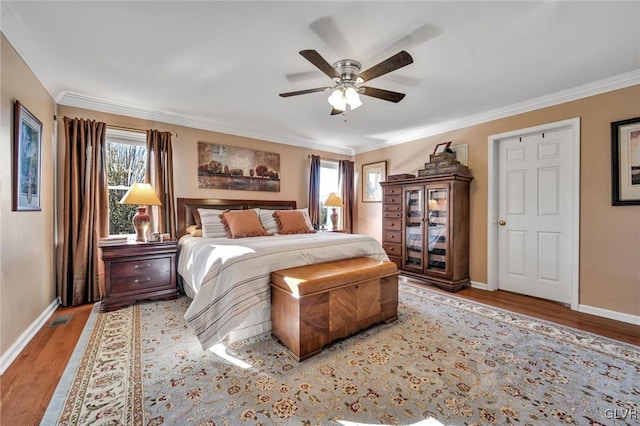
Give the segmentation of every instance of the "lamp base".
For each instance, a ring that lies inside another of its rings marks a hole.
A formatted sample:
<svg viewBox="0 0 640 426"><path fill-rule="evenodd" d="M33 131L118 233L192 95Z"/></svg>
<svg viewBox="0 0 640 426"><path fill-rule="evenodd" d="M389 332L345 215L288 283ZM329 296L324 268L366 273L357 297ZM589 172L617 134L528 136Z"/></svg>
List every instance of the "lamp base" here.
<svg viewBox="0 0 640 426"><path fill-rule="evenodd" d="M136 231L136 242L147 242L147 234L149 229L150 221L150 217L146 211L146 207L139 205L137 213L133 217L133 224Z"/></svg>
<svg viewBox="0 0 640 426"><path fill-rule="evenodd" d="M332 230L337 230L338 228L338 216L337 209L333 207L331 216L330 217L332 224Z"/></svg>

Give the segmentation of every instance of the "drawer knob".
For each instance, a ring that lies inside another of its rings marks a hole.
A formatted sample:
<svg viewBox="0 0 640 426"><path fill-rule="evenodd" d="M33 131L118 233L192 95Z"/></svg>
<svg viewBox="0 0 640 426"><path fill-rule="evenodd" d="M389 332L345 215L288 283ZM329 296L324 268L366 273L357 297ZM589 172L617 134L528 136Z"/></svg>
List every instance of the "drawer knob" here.
<svg viewBox="0 0 640 426"><path fill-rule="evenodd" d="M138 270L139 269L145 269L151 266L150 265L149 263L145 264L141 264L143 265L137 264L134 267L134 269Z"/></svg>
<svg viewBox="0 0 640 426"><path fill-rule="evenodd" d="M137 284L150 281L151 279L149 276L148 278L140 280L135 278L134 283Z"/></svg>

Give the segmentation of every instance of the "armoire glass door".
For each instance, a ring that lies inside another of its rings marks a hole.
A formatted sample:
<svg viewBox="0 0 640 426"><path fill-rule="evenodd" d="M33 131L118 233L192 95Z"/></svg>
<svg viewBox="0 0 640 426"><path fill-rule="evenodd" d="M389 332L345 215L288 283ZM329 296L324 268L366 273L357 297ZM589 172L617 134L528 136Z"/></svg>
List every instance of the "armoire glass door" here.
<svg viewBox="0 0 640 426"><path fill-rule="evenodd" d="M426 191L427 207L428 211L427 242L427 269L433 271L439 271L444 273L446 269L448 231L447 215L448 203L448 194L447 187L440 187L432 188L428 187Z"/></svg>
<svg viewBox="0 0 640 426"><path fill-rule="evenodd" d="M405 246L403 264L403 269L415 270L421 272L423 271L423 260L424 256L423 252L424 242L423 244L425 222L424 201L424 187L416 187L412 188L405 188L403 198L405 203L404 210L405 214L404 223L404 242Z"/></svg>

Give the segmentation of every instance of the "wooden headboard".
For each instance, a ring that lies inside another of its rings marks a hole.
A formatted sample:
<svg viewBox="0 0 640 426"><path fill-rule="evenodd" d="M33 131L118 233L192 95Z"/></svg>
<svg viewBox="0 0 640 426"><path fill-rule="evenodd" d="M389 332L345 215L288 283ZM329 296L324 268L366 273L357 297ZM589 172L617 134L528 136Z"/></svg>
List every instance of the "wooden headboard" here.
<svg viewBox="0 0 640 426"><path fill-rule="evenodd" d="M186 234L186 230L188 226L195 224L192 211L199 208L206 208L223 210L227 209L232 210L237 210L257 208L276 210L287 210L296 209L297 205L296 201L258 200L242 200L220 199L184 198L177 198L177 218L178 238Z"/></svg>

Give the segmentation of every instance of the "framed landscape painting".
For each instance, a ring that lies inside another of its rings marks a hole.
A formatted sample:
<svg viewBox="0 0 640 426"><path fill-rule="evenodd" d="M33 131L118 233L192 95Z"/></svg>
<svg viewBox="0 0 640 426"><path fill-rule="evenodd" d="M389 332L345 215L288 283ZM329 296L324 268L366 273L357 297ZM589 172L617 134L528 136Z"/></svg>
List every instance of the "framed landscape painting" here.
<svg viewBox="0 0 640 426"><path fill-rule="evenodd" d="M612 154L611 158L612 164L612 205L640 205L640 117L630 119L611 123L611 132Z"/></svg>
<svg viewBox="0 0 640 426"><path fill-rule="evenodd" d="M41 211L41 183L42 123L16 99L14 109L13 179L13 211Z"/></svg>
<svg viewBox="0 0 640 426"><path fill-rule="evenodd" d="M279 192L280 188L280 154L226 145L204 142L198 142L198 188Z"/></svg>
<svg viewBox="0 0 640 426"><path fill-rule="evenodd" d="M386 161L382 161L380 162L372 163L363 165L362 181L363 197L363 202L382 202L382 188L379 183L386 179Z"/></svg>

